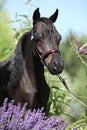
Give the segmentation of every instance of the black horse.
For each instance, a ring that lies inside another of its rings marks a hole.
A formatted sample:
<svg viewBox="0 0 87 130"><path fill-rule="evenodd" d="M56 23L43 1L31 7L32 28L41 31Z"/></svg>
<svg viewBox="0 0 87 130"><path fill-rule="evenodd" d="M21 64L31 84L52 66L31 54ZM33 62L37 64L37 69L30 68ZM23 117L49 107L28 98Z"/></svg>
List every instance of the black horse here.
<svg viewBox="0 0 87 130"><path fill-rule="evenodd" d="M61 35L58 32L53 24L56 20L58 15L58 10L56 10L54 14L49 18L41 17L40 16L39 8L38 8L34 11L33 18L33 27L31 31L24 34L20 39L13 54L5 61L0 63L0 105L2 105L4 98L8 97L9 99L13 99L15 102L16 105L19 101L22 105L26 102L28 103L28 106L27 107L31 109L36 108L41 108L43 105L45 109L46 107L46 106L49 96L49 87L47 83L46 82L44 75L44 65L47 67L50 72L50 73L55 75L61 73L63 69L64 65L63 61L61 58L59 48L59 44L61 39Z"/></svg>

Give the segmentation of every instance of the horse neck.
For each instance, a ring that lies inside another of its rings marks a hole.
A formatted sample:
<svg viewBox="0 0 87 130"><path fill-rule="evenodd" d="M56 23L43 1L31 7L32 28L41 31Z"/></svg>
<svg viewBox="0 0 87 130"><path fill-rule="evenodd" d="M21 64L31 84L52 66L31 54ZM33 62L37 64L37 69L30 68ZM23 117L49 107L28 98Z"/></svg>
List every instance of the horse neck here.
<svg viewBox="0 0 87 130"><path fill-rule="evenodd" d="M42 79L44 79L44 67L41 62L39 57L36 53L36 56L34 53L35 51L32 45L31 36L31 31L27 36L26 34L26 39L25 37L23 44L25 45L22 45L23 57L25 61L26 68L30 79L31 79L32 84L35 85L34 82L34 81L37 82L41 80Z"/></svg>

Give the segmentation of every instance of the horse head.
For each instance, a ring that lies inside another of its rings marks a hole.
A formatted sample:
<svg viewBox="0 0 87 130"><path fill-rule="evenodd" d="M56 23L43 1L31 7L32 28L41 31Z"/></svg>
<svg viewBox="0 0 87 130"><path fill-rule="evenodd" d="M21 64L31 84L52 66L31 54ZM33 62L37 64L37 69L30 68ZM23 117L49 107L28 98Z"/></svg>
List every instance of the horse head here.
<svg viewBox="0 0 87 130"><path fill-rule="evenodd" d="M56 20L58 16L58 8L55 12L55 13L48 18L44 17L40 17L40 15L39 8L38 8L34 11L33 18L33 28L31 32L31 39L33 42L34 54L37 56L35 57L39 56L43 64L47 67L51 74L59 74L63 71L64 65L64 63L61 57L59 49L59 45L61 38L61 36L53 24Z"/></svg>

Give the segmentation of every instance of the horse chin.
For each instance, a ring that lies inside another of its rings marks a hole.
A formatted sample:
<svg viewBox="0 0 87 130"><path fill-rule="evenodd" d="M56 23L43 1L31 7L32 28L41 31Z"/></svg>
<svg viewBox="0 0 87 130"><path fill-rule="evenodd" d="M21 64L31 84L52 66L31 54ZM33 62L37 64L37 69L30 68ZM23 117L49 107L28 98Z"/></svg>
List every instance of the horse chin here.
<svg viewBox="0 0 87 130"><path fill-rule="evenodd" d="M54 68L47 67L49 71L52 75L57 75L61 73L62 73L63 69L59 69L59 67L56 71Z"/></svg>

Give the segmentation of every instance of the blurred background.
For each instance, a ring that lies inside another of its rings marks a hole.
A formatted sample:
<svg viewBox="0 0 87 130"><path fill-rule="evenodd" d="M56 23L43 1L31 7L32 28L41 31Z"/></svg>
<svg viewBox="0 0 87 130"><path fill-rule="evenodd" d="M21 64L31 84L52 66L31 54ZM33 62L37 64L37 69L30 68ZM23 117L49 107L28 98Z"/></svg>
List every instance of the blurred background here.
<svg viewBox="0 0 87 130"><path fill-rule="evenodd" d="M85 0L67 0L60 1L62 0L53 0L49 1L45 0L44 1L40 0L0 0L0 61L4 61L7 57L11 55L15 48L18 40L21 35L25 32L30 30L32 27L32 16L35 9L39 7L42 16L50 17L51 14L54 13L57 8L59 9L59 15L55 25L57 29L62 36L60 47L62 58L64 59L64 63L65 67L63 73L61 74L63 78L64 78L68 85L70 90L79 98L82 100L83 104L80 102L69 93L60 82L56 76L54 76L50 75L48 71L45 68L45 74L47 81L49 84L51 88L51 92L48 104L48 107L49 115L62 115L69 122L76 121L81 118L82 120L82 117L87 116L86 112L87 108L86 103L87 105L87 55L83 54L79 51L78 47L72 39L71 34L79 41L81 45L87 49L87 1Z"/></svg>

